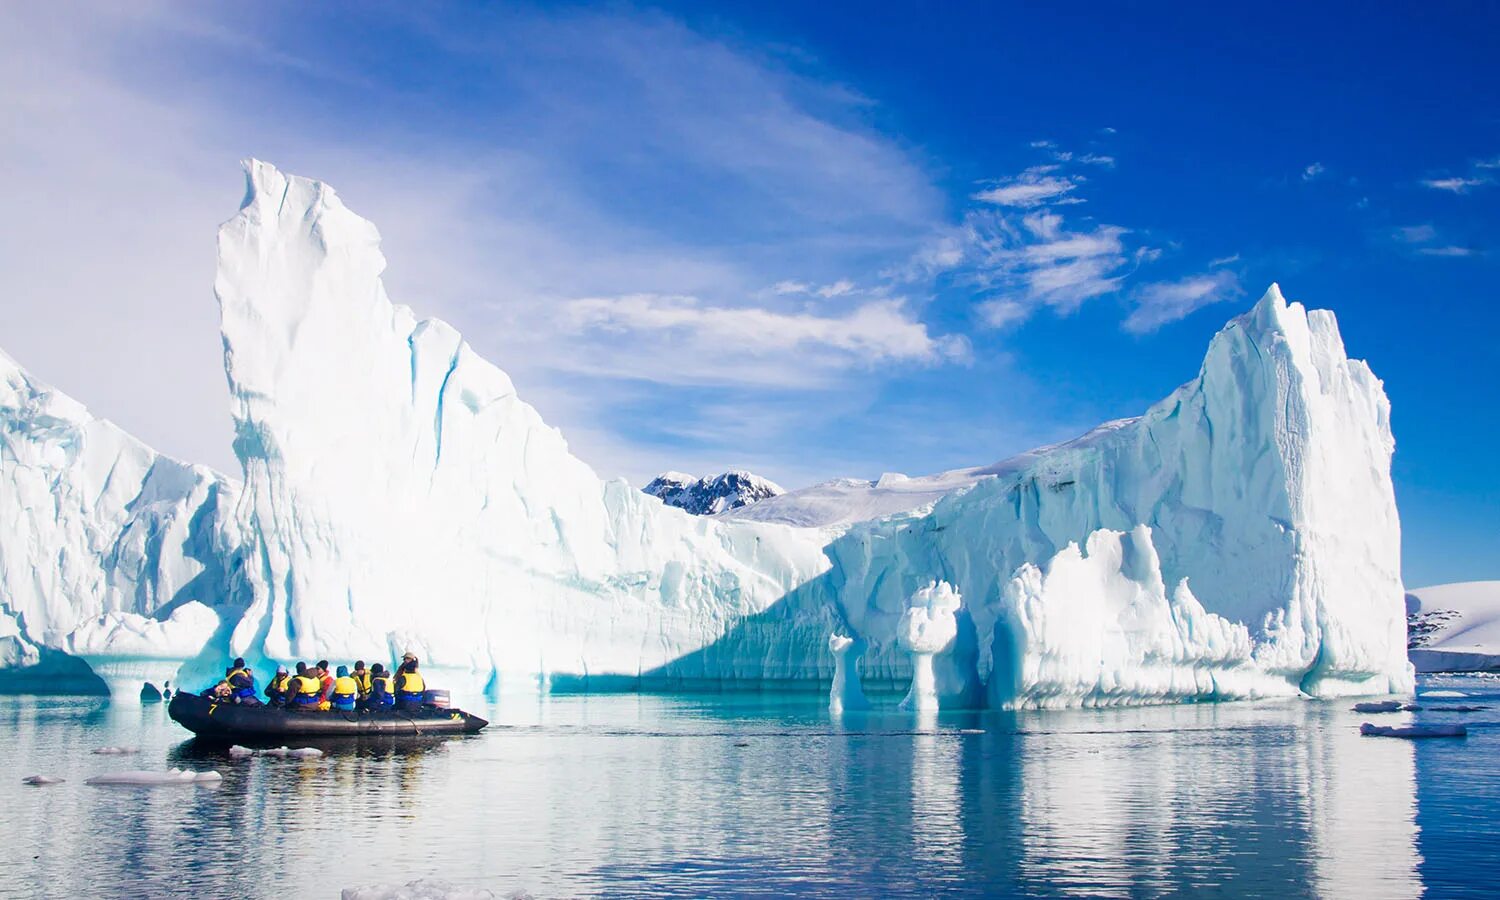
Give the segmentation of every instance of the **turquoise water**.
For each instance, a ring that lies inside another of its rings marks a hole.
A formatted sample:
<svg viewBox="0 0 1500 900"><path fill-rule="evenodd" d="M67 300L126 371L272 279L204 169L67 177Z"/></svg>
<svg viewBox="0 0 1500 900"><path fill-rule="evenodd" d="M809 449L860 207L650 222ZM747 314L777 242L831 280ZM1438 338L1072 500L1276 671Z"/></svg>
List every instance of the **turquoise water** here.
<svg viewBox="0 0 1500 900"><path fill-rule="evenodd" d="M734 896L1129 895L1414 897L1491 895L1500 868L1500 680L1463 678L1424 681L1423 688L1461 691L1465 698L1428 698L1423 713L1375 716L1353 713L1348 702L1278 702L1027 713L952 713L925 720L892 710L832 718L816 697L600 695L505 701L481 712L496 724L481 736L420 743L325 744L324 760L232 759L194 744L160 706L122 710L96 698L0 697L0 759L5 760L0 896L338 897L342 887L430 878L535 896ZM94 773L172 767L215 768L225 776L219 787L102 788L82 784ZM1361 721L1400 721L1467 721L1468 739L1418 742L1360 737ZM36 788L19 782L34 772L65 777L64 784ZM140 747L135 756L99 757L90 751L108 745ZM1468 714L1430 708L1459 702L1493 707Z"/></svg>

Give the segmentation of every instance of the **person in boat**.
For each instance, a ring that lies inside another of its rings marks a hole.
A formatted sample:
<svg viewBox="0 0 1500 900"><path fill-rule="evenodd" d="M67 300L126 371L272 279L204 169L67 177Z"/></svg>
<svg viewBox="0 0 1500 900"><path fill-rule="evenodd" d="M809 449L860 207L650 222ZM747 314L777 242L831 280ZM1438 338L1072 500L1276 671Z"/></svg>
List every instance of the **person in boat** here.
<svg viewBox="0 0 1500 900"><path fill-rule="evenodd" d="M364 660L357 660L350 674L355 679L358 690L357 700L363 701L371 691L371 671L366 669Z"/></svg>
<svg viewBox="0 0 1500 900"><path fill-rule="evenodd" d="M331 708L331 699L335 680L329 669L329 661L320 659L316 667L316 677L320 680L319 709L325 711Z"/></svg>
<svg viewBox="0 0 1500 900"><path fill-rule="evenodd" d="M375 711L382 711L391 709L394 704L394 679L381 663L375 663L370 671L370 689L362 703L363 709Z"/></svg>
<svg viewBox="0 0 1500 900"><path fill-rule="evenodd" d="M208 696L219 702L231 702L233 695L233 689L229 682L229 677L233 671L233 667L226 667L225 675L221 680L204 693Z"/></svg>
<svg viewBox="0 0 1500 900"><path fill-rule="evenodd" d="M418 671L418 659L409 652L404 655L395 675L395 705L406 712L420 709L424 700L425 683Z"/></svg>
<svg viewBox="0 0 1500 900"><path fill-rule="evenodd" d="M280 708L288 705L294 696L295 688L292 678L285 666L278 666L275 675L266 687L265 692L269 705Z"/></svg>
<svg viewBox="0 0 1500 900"><path fill-rule="evenodd" d="M252 668L246 665L243 658L236 658L225 680L229 687L232 702L245 705L258 706L262 702L258 699Z"/></svg>
<svg viewBox="0 0 1500 900"><path fill-rule="evenodd" d="M295 692L293 698L293 704L297 709L306 710L313 710L318 708L321 689L321 681L316 676L314 670L308 668L304 662L298 662L296 666L297 674L293 681Z"/></svg>
<svg viewBox="0 0 1500 900"><path fill-rule="evenodd" d="M355 711L358 697L358 685L356 679L351 676L347 667L342 665L338 666L330 701L333 709L344 711Z"/></svg>

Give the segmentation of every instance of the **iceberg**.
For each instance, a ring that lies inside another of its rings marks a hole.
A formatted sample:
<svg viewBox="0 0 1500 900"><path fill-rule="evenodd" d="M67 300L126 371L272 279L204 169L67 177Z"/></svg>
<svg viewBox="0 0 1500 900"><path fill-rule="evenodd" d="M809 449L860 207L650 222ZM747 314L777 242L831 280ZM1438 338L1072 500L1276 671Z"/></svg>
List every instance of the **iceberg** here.
<svg viewBox="0 0 1500 900"><path fill-rule="evenodd" d="M238 488L220 474L158 454L111 423L91 415L83 405L31 377L10 357L0 352L0 669L9 683L45 682L56 689L91 689L101 677L115 697L137 696L143 681L165 682L209 643L220 625L215 607L233 607L241 600L233 569L239 562L230 506Z"/></svg>
<svg viewBox="0 0 1500 900"><path fill-rule="evenodd" d="M386 297L378 232L326 185L249 160L244 205L219 231L216 287L241 480L164 458L5 361L0 416L0 670L87 664L122 700L137 696L141 681L209 679L236 655L263 671L296 659L420 656L430 679L463 694L579 690L830 688L830 704L852 708L920 681L913 705L1036 707L1277 696L1410 693L1387 398L1367 365L1347 357L1332 314L1287 302L1276 287L1213 338L1199 375L1138 418L1108 423L1077 439L989 465L935 476L836 482L700 517L593 472L516 392L511 380L439 319L423 319Z"/></svg>

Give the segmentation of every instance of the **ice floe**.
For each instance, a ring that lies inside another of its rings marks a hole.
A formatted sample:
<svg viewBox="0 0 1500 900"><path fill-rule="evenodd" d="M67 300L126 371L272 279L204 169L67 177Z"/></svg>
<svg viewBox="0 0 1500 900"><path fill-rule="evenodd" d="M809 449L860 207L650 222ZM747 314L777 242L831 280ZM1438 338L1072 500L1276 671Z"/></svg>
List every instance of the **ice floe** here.
<svg viewBox="0 0 1500 900"><path fill-rule="evenodd" d="M1433 725L1429 724L1400 726L1383 726L1370 723L1365 723L1360 726L1360 733L1366 736L1411 738L1467 737L1467 728L1463 725Z"/></svg>

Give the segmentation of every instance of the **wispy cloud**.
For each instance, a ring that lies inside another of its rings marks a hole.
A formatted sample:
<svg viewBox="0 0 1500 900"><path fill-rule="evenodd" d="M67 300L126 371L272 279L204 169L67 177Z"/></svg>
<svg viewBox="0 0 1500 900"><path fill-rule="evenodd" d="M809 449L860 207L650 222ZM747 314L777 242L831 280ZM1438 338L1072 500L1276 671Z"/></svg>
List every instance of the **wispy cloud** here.
<svg viewBox="0 0 1500 900"><path fill-rule="evenodd" d="M1411 251L1424 256L1457 258L1481 255L1482 251L1477 247L1446 243L1439 232L1432 224L1423 224L1399 227L1392 230L1390 236L1394 242L1410 247Z"/></svg>
<svg viewBox="0 0 1500 900"><path fill-rule="evenodd" d="M769 389L780 394L802 394L804 415L809 414L807 395L819 391L820 403L831 401L851 374L885 373L889 368L968 363L971 357L970 343L961 335L934 335L900 298L873 300L841 312L825 314L754 307L709 305L693 297L640 294L570 300L554 318L557 327L586 351L556 361L558 374L602 380L599 389L609 395L620 391L620 382L678 390L715 386L762 395Z"/></svg>
<svg viewBox="0 0 1500 900"><path fill-rule="evenodd" d="M1055 203L1073 191L1084 181L1083 177L1078 175L1058 174L1059 165L1039 165L1027 169L1017 176L1002 180L993 187L976 193L973 198L981 202L1003 207L1032 208L1050 203Z"/></svg>
<svg viewBox="0 0 1500 900"><path fill-rule="evenodd" d="M1305 167L1302 173L1301 177L1304 182L1309 182L1318 178L1326 172L1326 167L1320 162L1313 162Z"/></svg>
<svg viewBox="0 0 1500 900"><path fill-rule="evenodd" d="M1471 189L1490 184L1490 179L1483 177L1450 176L1442 178L1424 179L1420 182L1428 188L1458 194L1468 193Z"/></svg>
<svg viewBox="0 0 1500 900"><path fill-rule="evenodd" d="M1135 307L1123 324L1124 330L1137 334L1151 332L1170 322L1178 320L1203 307L1240 296L1242 292L1237 275L1230 270L1220 269L1213 272L1172 281L1147 284L1136 291L1134 297Z"/></svg>
<svg viewBox="0 0 1500 900"><path fill-rule="evenodd" d="M1241 256L1238 252L1230 255L1213 259L1208 264L1208 268L1216 268L1232 264L1241 261Z"/></svg>

